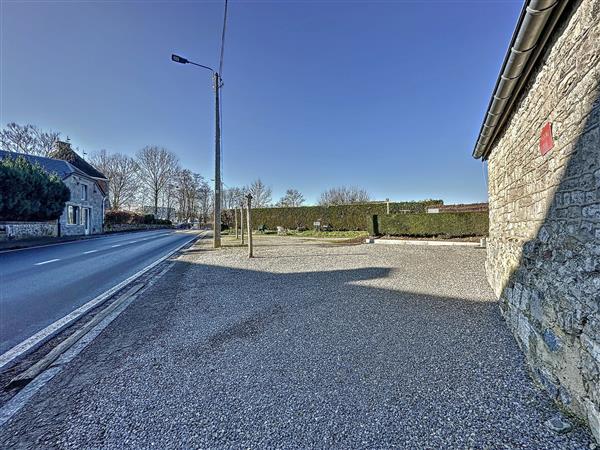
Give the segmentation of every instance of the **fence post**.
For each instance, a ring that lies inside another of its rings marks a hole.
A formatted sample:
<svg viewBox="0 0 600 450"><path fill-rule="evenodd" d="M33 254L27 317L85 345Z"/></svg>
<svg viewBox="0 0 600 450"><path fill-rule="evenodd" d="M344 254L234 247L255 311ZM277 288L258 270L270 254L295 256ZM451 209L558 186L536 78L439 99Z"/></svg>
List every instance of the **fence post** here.
<svg viewBox="0 0 600 450"><path fill-rule="evenodd" d="M233 208L234 217L235 235L235 239L237 240L239 235L238 234L238 212L236 207Z"/></svg>
<svg viewBox="0 0 600 450"><path fill-rule="evenodd" d="M252 231L251 208L251 204L252 196L250 193L246 196L247 200L247 216L248 238L248 257L251 258L253 257L253 252Z"/></svg>
<svg viewBox="0 0 600 450"><path fill-rule="evenodd" d="M242 204L240 207L240 222L241 240L241 244L244 245L244 224L243 211L244 209Z"/></svg>

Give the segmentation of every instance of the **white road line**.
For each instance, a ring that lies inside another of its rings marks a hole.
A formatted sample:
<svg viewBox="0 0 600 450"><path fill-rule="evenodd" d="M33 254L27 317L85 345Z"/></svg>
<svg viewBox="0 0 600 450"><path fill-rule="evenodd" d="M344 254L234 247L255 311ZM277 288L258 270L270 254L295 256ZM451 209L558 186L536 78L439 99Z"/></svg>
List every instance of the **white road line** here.
<svg viewBox="0 0 600 450"><path fill-rule="evenodd" d="M61 260L59 259L52 259L50 260L44 261L42 262L36 263L33 265L42 265L50 263Z"/></svg>
<svg viewBox="0 0 600 450"><path fill-rule="evenodd" d="M87 251L82 254L88 254L97 252L99 250L89 250L91 251Z"/></svg>
<svg viewBox="0 0 600 450"><path fill-rule="evenodd" d="M117 245L112 245L111 248L119 247L123 244L115 244Z"/></svg>
<svg viewBox="0 0 600 450"><path fill-rule="evenodd" d="M34 350L74 322L87 312L101 304L113 294L171 256L179 250L194 240L194 236L179 245L174 249L142 269L133 275L119 283L62 318L49 325L32 336L4 353L0 355L0 370L12 365L16 360ZM197 239L203 239L207 233L197 235Z"/></svg>
<svg viewBox="0 0 600 450"><path fill-rule="evenodd" d="M129 241L130 244L138 242L139 241L135 240L133 241Z"/></svg>
<svg viewBox="0 0 600 450"><path fill-rule="evenodd" d="M0 254L24 251L47 247L62 245L81 243L81 242L99 239L110 238L114 237L118 238L126 234L126 233L115 233L114 235L108 234L102 234L95 237L84 239L78 239L70 241L53 243L21 248L14 249L0 250ZM149 233L153 233L153 231L149 231ZM168 234L174 234L172 233L165 233ZM144 233L143 231L140 233Z"/></svg>

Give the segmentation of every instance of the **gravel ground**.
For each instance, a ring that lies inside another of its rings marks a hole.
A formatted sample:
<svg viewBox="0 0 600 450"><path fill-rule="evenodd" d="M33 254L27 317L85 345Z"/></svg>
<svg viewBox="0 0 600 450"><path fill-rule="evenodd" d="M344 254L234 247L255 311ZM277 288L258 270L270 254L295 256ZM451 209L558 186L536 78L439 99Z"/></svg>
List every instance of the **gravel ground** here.
<svg viewBox="0 0 600 450"><path fill-rule="evenodd" d="M257 258L248 260L242 247L212 252L204 242L187 253L144 297L137 300L0 432L2 448L335 448L480 449L587 449L592 441L587 430L577 427L562 436L548 430L543 422L557 413L555 406L529 380L520 351L504 324L483 273L484 250L465 247L387 246L323 244L298 238L258 238Z"/></svg>

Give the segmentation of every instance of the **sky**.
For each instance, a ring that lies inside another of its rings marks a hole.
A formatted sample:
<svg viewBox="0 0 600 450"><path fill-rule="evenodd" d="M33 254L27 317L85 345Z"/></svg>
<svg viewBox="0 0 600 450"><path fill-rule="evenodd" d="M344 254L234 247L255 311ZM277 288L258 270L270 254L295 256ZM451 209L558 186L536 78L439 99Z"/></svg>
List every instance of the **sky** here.
<svg viewBox="0 0 600 450"><path fill-rule="evenodd" d="M274 202L289 188L299 189L310 203L316 203L321 192L337 185L364 187L374 199L411 200L434 198L454 203L487 201L485 168L470 156L523 2L517 1L252 1L230 0L222 78L223 179L226 187L245 185L260 177L273 191ZM211 179L214 175L214 97L210 72L196 67L172 63L169 56L174 52L201 64L218 67L224 1L0 1L0 123L28 123L59 132L88 155L102 149L132 155L146 145L160 145L177 154L182 166Z"/></svg>

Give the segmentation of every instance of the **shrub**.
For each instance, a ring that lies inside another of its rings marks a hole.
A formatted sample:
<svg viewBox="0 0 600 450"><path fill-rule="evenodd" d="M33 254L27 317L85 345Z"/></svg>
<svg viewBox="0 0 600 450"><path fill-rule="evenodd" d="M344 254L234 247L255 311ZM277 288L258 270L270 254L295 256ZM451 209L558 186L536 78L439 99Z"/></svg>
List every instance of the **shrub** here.
<svg viewBox="0 0 600 450"><path fill-rule="evenodd" d="M487 212L467 212L463 213L411 214L382 215L373 220L378 226L380 234L403 236L426 237L455 237L484 236L488 234L489 220Z"/></svg>
<svg viewBox="0 0 600 450"><path fill-rule="evenodd" d="M114 224L128 224L139 223L138 219L141 215L128 211L114 210L110 210L105 213L105 222L107 225Z"/></svg>
<svg viewBox="0 0 600 450"><path fill-rule="evenodd" d="M265 225L269 229L276 229L277 225L289 229L313 229L313 222L320 221L322 226L327 225L333 230L340 231L367 231L367 218L375 214L386 215L387 208L386 203L373 203L369 203L329 206L312 206L265 208L252 208L252 223ZM424 201L402 202L390 202L390 213L409 212L414 213L425 212L428 207L444 204L441 200L428 200ZM226 213L222 216L222 220L233 220L233 214Z"/></svg>
<svg viewBox="0 0 600 450"><path fill-rule="evenodd" d="M0 220L19 221L57 220L63 212L66 203L70 198L70 190L56 174L50 174L37 164L32 164L22 157L14 158L7 157L0 160Z"/></svg>
<svg viewBox="0 0 600 450"><path fill-rule="evenodd" d="M155 219L153 214L148 214L144 215L130 211L114 210L105 212L105 224L109 226L117 224L127 224L148 225L152 224L165 225L172 225L172 221L164 219Z"/></svg>

